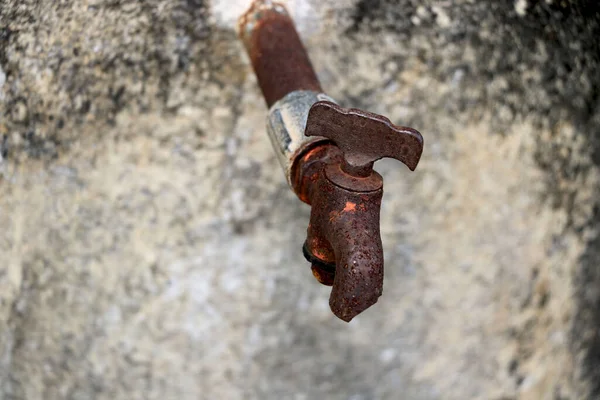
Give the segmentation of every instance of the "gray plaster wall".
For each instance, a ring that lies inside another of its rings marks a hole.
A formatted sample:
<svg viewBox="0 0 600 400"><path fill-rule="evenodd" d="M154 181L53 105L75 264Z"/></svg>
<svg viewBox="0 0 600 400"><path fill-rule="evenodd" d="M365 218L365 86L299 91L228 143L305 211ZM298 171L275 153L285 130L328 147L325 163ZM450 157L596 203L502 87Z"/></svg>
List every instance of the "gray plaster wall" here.
<svg viewBox="0 0 600 400"><path fill-rule="evenodd" d="M600 398L600 137L599 7L591 0L426 0L292 0L288 3L325 89L342 104L386 115L394 122L418 128L426 139L422 161L414 173L394 161L379 161L375 167L386 179L381 228L386 260L384 295L377 304L347 325L328 311L329 289L315 282L301 252L310 210L289 191L264 131L266 108L233 27L250 1L202 0L2 0L0 12L0 399L418 399L551 400Z"/></svg>

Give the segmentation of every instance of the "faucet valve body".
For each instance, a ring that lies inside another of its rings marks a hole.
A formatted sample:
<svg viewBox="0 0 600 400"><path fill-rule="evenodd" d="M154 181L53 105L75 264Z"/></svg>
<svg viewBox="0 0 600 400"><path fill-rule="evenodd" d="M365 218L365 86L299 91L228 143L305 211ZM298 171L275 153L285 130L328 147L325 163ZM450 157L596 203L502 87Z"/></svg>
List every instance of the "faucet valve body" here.
<svg viewBox="0 0 600 400"><path fill-rule="evenodd" d="M250 58L264 97L270 109L267 121L267 131L290 186L300 199L311 206L311 215L303 250L317 281L332 287L329 304L334 314L347 322L376 302L383 290L383 252L380 234L380 210L383 193L383 179L373 168L374 162L384 157L396 158L412 170L416 168L423 149L423 138L419 132L411 128L393 125L386 117L360 110L342 108L324 94L291 19L283 5L269 0L256 0L246 14L240 18L238 29Z"/></svg>
<svg viewBox="0 0 600 400"><path fill-rule="evenodd" d="M310 173L310 159L316 155L309 153L302 159L295 189L300 198L309 199L312 206L310 222L303 251L307 259L311 262L313 274L321 283L333 285L330 301L331 310L342 320L348 321L375 303L383 291L383 252L380 234L380 210L383 191L383 178L372 169L375 161L384 157L396 158L414 171L422 153L423 141L421 134L414 129L394 125L385 117L355 109L345 109L330 102L322 101L314 104L309 113L305 133L308 137L325 137L331 141L328 151L337 154L319 158L325 161L313 179L303 180L302 176L314 177L315 173Z"/></svg>

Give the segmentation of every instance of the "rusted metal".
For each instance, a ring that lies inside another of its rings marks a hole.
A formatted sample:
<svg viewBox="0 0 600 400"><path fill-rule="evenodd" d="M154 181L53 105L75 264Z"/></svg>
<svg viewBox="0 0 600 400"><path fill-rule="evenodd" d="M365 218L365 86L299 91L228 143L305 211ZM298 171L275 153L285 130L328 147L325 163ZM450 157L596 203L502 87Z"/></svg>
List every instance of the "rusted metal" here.
<svg viewBox="0 0 600 400"><path fill-rule="evenodd" d="M312 147L318 142L325 142L326 138L314 136L310 138L304 134L309 113L313 104L322 100L331 98L323 94L310 91L299 90L288 94L273 104L269 111L267 119L267 131L276 155L282 167L289 184L291 185L293 180L292 175L293 166L299 154L303 153L306 149Z"/></svg>
<svg viewBox="0 0 600 400"><path fill-rule="evenodd" d="M394 158L402 162L412 170L415 169L422 153L423 147L423 139L420 133L412 128L393 125L389 119L383 116L357 109L346 109L330 102L321 101L314 104L310 111L305 134L309 136L320 136L329 138L343 151L346 162L342 165L343 170L352 176L361 177L370 176L374 162L384 157Z"/></svg>
<svg viewBox="0 0 600 400"><path fill-rule="evenodd" d="M269 107L289 93L300 90L322 92L321 86L292 20L284 6L279 3L264 0L254 1L251 7L240 19L238 26L239 33L244 43L265 99Z"/></svg>
<svg viewBox="0 0 600 400"><path fill-rule="evenodd" d="M329 304L333 313L341 319L348 322L361 312L377 302L383 288L383 253L379 225L380 209L383 192L382 188L371 192L355 192L342 188L324 176L318 181L313 203L305 248L309 254L321 260L321 264L311 263L321 269L326 265L336 264Z"/></svg>
<svg viewBox="0 0 600 400"><path fill-rule="evenodd" d="M423 151L423 138L419 132L411 128L393 125L386 117L360 110L342 108L321 93L321 88L304 48L285 9L281 4L265 0L258 0L241 19L239 28L267 103L271 108L268 120L269 135L291 185L298 198L311 206L311 215L303 250L317 281L332 287L330 306L335 315L345 321L349 321L377 301L383 290L383 254L379 224L383 185L383 178L372 169L375 161L384 157L396 158L414 171ZM298 128L304 132L301 139L297 133Z"/></svg>
<svg viewBox="0 0 600 400"><path fill-rule="evenodd" d="M345 109L329 102L316 102L310 110L305 134L309 136L327 137L332 143L314 147L304 154L295 171L294 188L299 197L312 206L310 222L303 250L307 260L311 262L313 274L321 283L333 285L330 300L330 308L341 320L348 321L375 303L383 291L383 272L384 262L379 227L380 208L383 191L383 178L372 169L374 161L384 157L396 158L414 170L422 153L423 139L420 133L414 129L393 125L386 117L354 109Z"/></svg>
<svg viewBox="0 0 600 400"><path fill-rule="evenodd" d="M320 259L312 255L308 249L306 243L303 247L303 253L305 257L311 264L311 269L314 277L322 284L328 286L333 286L335 275L335 270L336 266L335 262L329 263L324 262Z"/></svg>
<svg viewBox="0 0 600 400"><path fill-rule="evenodd" d="M335 145L325 142L313 146L305 151L302 156L297 159L292 172L293 180L293 190L301 201L311 205L311 198L313 194L309 191L316 187L316 183L322 176L324 168L328 165L339 165L343 160L342 152Z"/></svg>

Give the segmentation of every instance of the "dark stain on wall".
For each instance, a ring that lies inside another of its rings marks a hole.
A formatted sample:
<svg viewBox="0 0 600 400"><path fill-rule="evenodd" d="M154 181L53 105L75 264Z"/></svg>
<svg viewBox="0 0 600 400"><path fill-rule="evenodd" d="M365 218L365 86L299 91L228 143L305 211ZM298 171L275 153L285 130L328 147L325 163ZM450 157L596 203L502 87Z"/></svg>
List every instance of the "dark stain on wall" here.
<svg viewBox="0 0 600 400"><path fill-rule="evenodd" d="M189 73L189 66L210 57L210 43L206 40L213 33L208 21L209 10L206 0L152 0L141 2L126 0L109 0L91 2L84 13L74 10L71 3L60 4L27 2L8 0L0 5L0 65L6 75L6 83L2 89L6 97L0 105L0 113L9 116L3 120L6 130L19 136L18 142L10 134L5 147L8 158L27 157L51 159L78 139L83 126L97 126L98 131L114 125L116 116L125 109L140 113L165 107L174 78ZM59 26L74 20L78 21L74 29L85 30L86 18L107 25L106 32L91 32L97 36L80 38L76 30L60 38L54 36L52 24ZM53 73L46 93L41 93L33 76L40 71L27 70L20 62L36 58L35 65ZM14 112L14 105L23 98L24 102L19 103L20 114ZM52 19L41 23L43 15L53 15ZM21 114L27 115L27 120L14 117ZM128 36L137 36L132 41Z"/></svg>
<svg viewBox="0 0 600 400"><path fill-rule="evenodd" d="M443 9L452 22L451 26L441 27L436 22L436 10L423 5L418 13L419 3L408 0L361 0L356 5L348 31L350 35L376 35L382 31L398 34L398 54L390 59L401 59L408 55L421 58L428 68L428 73L442 81L448 80L460 68L465 74L465 79L453 98L440 99L440 108L430 112L447 112L454 116L471 120L483 109L493 114L492 131L502 132L516 120L526 118L553 132L550 140L537 137L538 147L535 157L540 167L546 171L546 190L542 201L565 210L569 216L565 229L580 234L587 230L600 226L600 197L597 201L592 218L582 223L576 207L577 185L559 185L561 181L583 181L593 168L600 168L600 39L600 3L593 0L564 1L528 0L524 9L517 12L514 1L498 2L493 0L469 2L457 1ZM577 304L571 335L573 353L584 354L583 377L591 386L590 398L600 398L600 233L589 241L574 278ZM573 144L558 141L560 122L569 121L579 135L583 136L591 163L581 162L582 157L572 157L581 150ZM429 45L416 49L405 48L410 37L425 41ZM469 45L476 53L475 62L465 62L462 49ZM410 24L416 16L419 24ZM470 94L461 91L470 88Z"/></svg>

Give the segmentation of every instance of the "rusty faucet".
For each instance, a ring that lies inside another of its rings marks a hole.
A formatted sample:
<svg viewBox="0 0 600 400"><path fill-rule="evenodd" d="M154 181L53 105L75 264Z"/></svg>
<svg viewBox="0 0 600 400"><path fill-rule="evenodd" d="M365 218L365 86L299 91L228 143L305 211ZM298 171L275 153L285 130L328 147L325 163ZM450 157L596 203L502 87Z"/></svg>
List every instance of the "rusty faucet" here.
<svg viewBox="0 0 600 400"><path fill-rule="evenodd" d="M385 117L356 109L344 109L324 93L291 18L282 4L268 0L256 0L238 22L238 31L247 51L269 110L266 129L292 189L301 200L311 206L311 215L303 251L317 280L323 284L331 286L330 307L335 315L347 322L376 302L382 293L384 260L379 226L381 201L383 193L383 179L373 168L374 162L384 157L396 158L414 171L422 153L423 139L419 132L411 128L394 125Z"/></svg>

